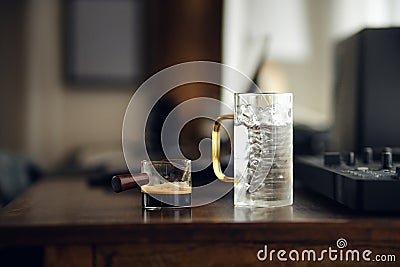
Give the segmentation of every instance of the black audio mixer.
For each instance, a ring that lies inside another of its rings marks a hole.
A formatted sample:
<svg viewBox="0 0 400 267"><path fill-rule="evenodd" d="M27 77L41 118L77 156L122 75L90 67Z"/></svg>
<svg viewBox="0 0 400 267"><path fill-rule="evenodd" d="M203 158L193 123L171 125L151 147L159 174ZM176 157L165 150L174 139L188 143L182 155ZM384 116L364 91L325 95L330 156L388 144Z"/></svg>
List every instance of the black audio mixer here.
<svg viewBox="0 0 400 267"><path fill-rule="evenodd" d="M372 148L365 148L361 156L357 158L353 152L342 154L338 152L327 152L322 156L318 157L314 156L298 156L295 161L295 177L301 180L305 186L346 206L352 209L362 211L378 211L387 212L400 211L400 161L398 167L393 161L393 157L390 148L384 149L379 160L374 160Z"/></svg>

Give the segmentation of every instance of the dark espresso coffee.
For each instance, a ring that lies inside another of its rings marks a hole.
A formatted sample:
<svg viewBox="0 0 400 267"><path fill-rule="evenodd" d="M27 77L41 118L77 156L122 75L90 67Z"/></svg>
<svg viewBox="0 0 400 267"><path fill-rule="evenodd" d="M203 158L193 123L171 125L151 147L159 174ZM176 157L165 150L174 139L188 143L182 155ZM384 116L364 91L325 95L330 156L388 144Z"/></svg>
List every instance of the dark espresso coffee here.
<svg viewBox="0 0 400 267"><path fill-rule="evenodd" d="M160 184L152 186L150 185L145 185L141 187L142 195L142 204L144 208L151 209L162 208L166 208L191 207L191 201L192 195L191 188L185 183L168 183L166 184Z"/></svg>

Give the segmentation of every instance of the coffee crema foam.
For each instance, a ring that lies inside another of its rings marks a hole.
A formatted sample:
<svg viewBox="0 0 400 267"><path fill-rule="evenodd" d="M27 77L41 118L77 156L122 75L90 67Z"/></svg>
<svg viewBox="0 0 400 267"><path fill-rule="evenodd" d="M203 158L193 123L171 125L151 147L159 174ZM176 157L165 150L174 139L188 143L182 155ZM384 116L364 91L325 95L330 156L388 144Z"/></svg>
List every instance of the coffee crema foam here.
<svg viewBox="0 0 400 267"><path fill-rule="evenodd" d="M176 182L172 183L168 183L153 185L148 185L148 184L141 187L141 191L145 193L152 194L190 194L192 191L192 187L188 186L186 182Z"/></svg>

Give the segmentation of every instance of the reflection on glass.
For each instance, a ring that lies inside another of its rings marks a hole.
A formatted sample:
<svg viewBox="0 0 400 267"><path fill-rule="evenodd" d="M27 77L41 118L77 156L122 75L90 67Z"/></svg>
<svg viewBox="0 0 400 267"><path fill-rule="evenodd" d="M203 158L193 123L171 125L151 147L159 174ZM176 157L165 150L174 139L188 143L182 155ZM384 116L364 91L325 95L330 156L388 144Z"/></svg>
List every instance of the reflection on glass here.
<svg viewBox="0 0 400 267"><path fill-rule="evenodd" d="M234 221L238 222L259 221L292 221L293 217L293 206L284 206L286 207L264 208L240 207L234 207Z"/></svg>
<svg viewBox="0 0 400 267"><path fill-rule="evenodd" d="M192 220L192 209L190 208L187 208L183 209L162 209L154 210L142 209L142 213L144 221L144 222L148 223L149 222L156 222L154 223L167 221L169 222L173 221L178 222L191 222Z"/></svg>

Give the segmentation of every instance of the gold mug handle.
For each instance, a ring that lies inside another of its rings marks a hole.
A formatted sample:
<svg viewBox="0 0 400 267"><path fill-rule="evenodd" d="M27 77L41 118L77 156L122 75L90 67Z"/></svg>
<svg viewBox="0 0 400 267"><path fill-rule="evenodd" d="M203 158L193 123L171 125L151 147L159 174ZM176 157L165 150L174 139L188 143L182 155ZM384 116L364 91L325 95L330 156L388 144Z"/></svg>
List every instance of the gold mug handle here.
<svg viewBox="0 0 400 267"><path fill-rule="evenodd" d="M213 168L214 172L218 179L224 182L234 182L234 178L226 176L222 171L221 169L220 156L220 130L222 123L220 123L224 120L228 119L232 119L234 118L234 114L225 114L227 115L219 116L214 123L212 134L212 156Z"/></svg>

